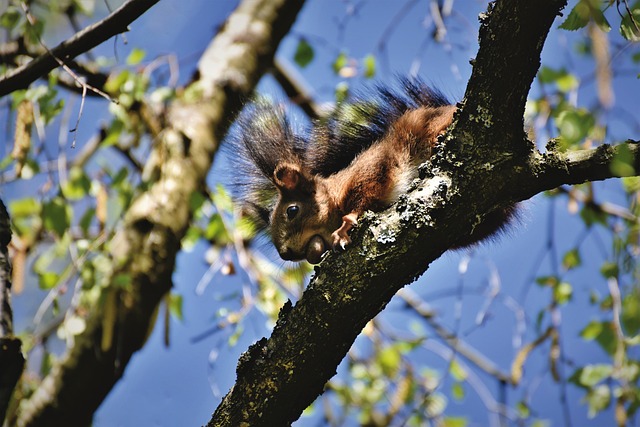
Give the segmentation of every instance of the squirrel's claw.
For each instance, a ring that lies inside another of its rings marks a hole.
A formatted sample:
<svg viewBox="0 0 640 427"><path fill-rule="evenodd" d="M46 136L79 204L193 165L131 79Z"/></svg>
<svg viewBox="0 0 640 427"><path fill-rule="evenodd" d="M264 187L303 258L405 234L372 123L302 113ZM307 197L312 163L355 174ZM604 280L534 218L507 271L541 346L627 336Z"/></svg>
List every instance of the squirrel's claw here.
<svg viewBox="0 0 640 427"><path fill-rule="evenodd" d="M341 226L337 230L332 233L333 245L334 249L340 248L345 251L346 246L352 242L347 232L355 225L357 225L357 213L352 213L349 214L342 217L343 222Z"/></svg>

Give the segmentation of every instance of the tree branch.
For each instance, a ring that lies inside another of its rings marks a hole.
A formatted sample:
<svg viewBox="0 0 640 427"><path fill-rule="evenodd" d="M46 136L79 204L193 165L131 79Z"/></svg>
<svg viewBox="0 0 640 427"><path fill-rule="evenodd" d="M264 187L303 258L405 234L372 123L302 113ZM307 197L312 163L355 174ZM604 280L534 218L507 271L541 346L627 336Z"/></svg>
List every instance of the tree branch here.
<svg viewBox="0 0 640 427"><path fill-rule="evenodd" d="M28 87L31 83L59 66L57 59L65 63L79 55L86 52L117 34L128 31L128 25L134 21L150 8L158 2L158 0L129 0L119 8L101 21L89 26L49 51L43 54L24 65L9 71L0 79L0 98L16 90Z"/></svg>
<svg viewBox="0 0 640 427"><path fill-rule="evenodd" d="M122 374L133 353L142 346L153 323L154 313L159 303L169 290L176 256L190 221L189 200L191 194L205 186L205 179L220 141L240 105L240 99L247 97L272 60L277 45L288 31L303 4L303 0L244 0L228 19L224 27L206 50L199 64L199 79L191 84L197 86L184 92L201 94L198 100L176 99L167 112L169 126L164 132L150 159L162 158L162 165L157 165L158 179L134 201L124 218L122 227L109 245L114 268L110 286L104 289L91 308L85 331L76 337L74 345L43 381L32 397L21 405L16 425L20 426L89 425L93 413ZM125 286L118 284L124 278L130 282Z"/></svg>
<svg viewBox="0 0 640 427"><path fill-rule="evenodd" d="M640 141L627 140L626 142L615 145L603 145L593 149L576 151L560 152L551 151L543 155L535 154L532 163L532 168L526 172L532 174L527 178L523 180L522 193L519 197L524 200L540 192L552 189L564 184L579 184L589 181L595 181L628 176L635 176L640 174ZM616 168L616 164L622 166Z"/></svg>
<svg viewBox="0 0 640 427"><path fill-rule="evenodd" d="M11 237L10 219L4 204L0 199L0 425L4 422L7 409L14 389L22 373L24 366L24 359L21 349L21 341L13 336L13 318L11 302L11 266L8 253L8 247Z"/></svg>
<svg viewBox="0 0 640 427"><path fill-rule="evenodd" d="M323 390L324 385L335 373L338 365L366 323L382 310L398 290L421 275L432 261L469 234L485 214L515 201L511 196L518 182L502 180L502 173L517 166L516 171L525 170L532 151L524 136L522 115L526 96L539 65L541 49L551 24L566 2L555 0L533 1L500 1L495 8L492 4L483 20L479 50L464 104L448 137L446 148L433 159L428 179L416 190L403 197L391 209L376 215L365 215L353 236L353 244L342 254L330 253L316 269L316 274L295 307L289 302L282 309L271 337L257 342L239 359L236 383L213 414L208 426L282 426L292 424Z"/></svg>

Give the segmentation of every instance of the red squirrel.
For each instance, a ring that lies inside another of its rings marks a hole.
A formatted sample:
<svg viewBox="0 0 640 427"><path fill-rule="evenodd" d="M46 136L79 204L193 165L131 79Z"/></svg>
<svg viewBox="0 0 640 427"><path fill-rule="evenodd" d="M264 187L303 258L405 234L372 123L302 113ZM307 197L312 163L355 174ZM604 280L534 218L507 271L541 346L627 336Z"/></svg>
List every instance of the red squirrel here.
<svg viewBox="0 0 640 427"><path fill-rule="evenodd" d="M456 109L442 94L419 81L400 79L400 92L381 87L365 101L361 100L340 106L337 113L323 121L319 121L307 137L295 133L289 119L274 105L257 103L250 106L239 118L239 152L233 157L243 159L241 178L245 177L245 187L240 197L243 206L267 229L276 248L284 260L298 261L305 259L311 263L319 263L324 252L332 248L344 248L351 243L349 232L366 210L380 211L392 205L418 175L418 166L430 158L439 135L443 134L451 123ZM514 211L510 208L492 214L460 247L474 243L500 230Z"/></svg>

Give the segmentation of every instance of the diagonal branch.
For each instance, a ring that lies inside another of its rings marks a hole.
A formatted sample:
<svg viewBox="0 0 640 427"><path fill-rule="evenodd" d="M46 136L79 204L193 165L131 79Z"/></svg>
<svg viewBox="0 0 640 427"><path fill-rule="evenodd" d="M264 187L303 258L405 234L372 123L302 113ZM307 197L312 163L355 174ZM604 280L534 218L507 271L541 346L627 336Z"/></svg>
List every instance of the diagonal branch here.
<svg viewBox="0 0 640 427"><path fill-rule="evenodd" d="M129 0L118 9L102 20L89 26L49 51L41 55L24 65L9 71L0 78L0 98L16 90L26 88L34 81L42 77L59 66L58 60L66 64L70 60L81 54L86 52L112 37L118 34L128 31L128 25L134 21L160 0Z"/></svg>
<svg viewBox="0 0 640 427"><path fill-rule="evenodd" d="M239 359L236 383L213 414L208 426L282 426L291 424L320 393L366 323L382 310L398 290L424 273L430 263L472 231L473 225L488 212L516 201L512 195L520 182L502 179L506 170L527 170L531 150L525 139L522 123L524 100L539 66L540 52L554 18L566 4L562 0L506 1L491 5L483 20L479 51L467 91L466 100L447 139L447 153L441 153L439 162L431 168L432 177L423 182L423 186L405 196L394 206L381 214L365 216L353 236L353 245L341 254L330 253L321 263L303 296L294 307L289 303L283 307L271 337L257 342Z"/></svg>

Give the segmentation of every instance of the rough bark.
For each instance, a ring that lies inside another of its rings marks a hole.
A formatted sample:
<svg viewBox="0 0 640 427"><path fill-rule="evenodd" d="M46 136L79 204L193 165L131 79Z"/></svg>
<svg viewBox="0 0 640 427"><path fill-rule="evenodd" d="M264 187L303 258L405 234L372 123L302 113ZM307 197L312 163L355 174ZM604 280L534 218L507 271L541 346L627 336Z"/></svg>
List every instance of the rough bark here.
<svg viewBox="0 0 640 427"><path fill-rule="evenodd" d="M0 199L0 425L4 421L7 409L14 389L22 373L25 361L21 351L21 341L13 336L13 318L11 300L11 266L8 253L8 246L11 239L10 219L4 204Z"/></svg>
<svg viewBox="0 0 640 427"><path fill-rule="evenodd" d="M122 374L132 354L143 345L154 318L153 314L164 295L169 291L176 255L191 218L188 201L192 193L202 189L220 140L240 105L240 100L251 93L259 77L271 63L277 45L288 31L303 4L303 0L245 0L239 6L205 52L199 64L198 77L185 92L200 94L198 100L179 99L169 107L167 124L156 147L162 153L152 153L150 159L163 159L154 167L154 180L149 189L138 197L126 214L120 230L109 246L114 266L113 285L106 288L92 309L85 332L75 338L75 344L44 380L32 397L21 404L17 426L73 426L90 424L93 413ZM130 286L120 288L116 283L124 277L130 277Z"/></svg>
<svg viewBox="0 0 640 427"><path fill-rule="evenodd" d="M382 310L398 290L421 275L431 262L470 233L486 214L562 184L614 176L608 167L615 149L607 148L579 155L556 153L541 156L526 139L523 129L524 102L540 63L540 53L552 22L566 4L564 0L502 1L491 4L481 19L480 46L464 101L446 141L447 150L441 150L425 170L423 183L386 212L365 216L353 236L353 243L344 253L330 253L315 270L315 275L300 300L294 305L288 303L282 309L272 335L253 344L238 362L236 382L212 416L208 426L286 426L296 420L305 408L315 400L366 323ZM638 166L638 147L630 144ZM601 165L589 170L583 166Z"/></svg>

